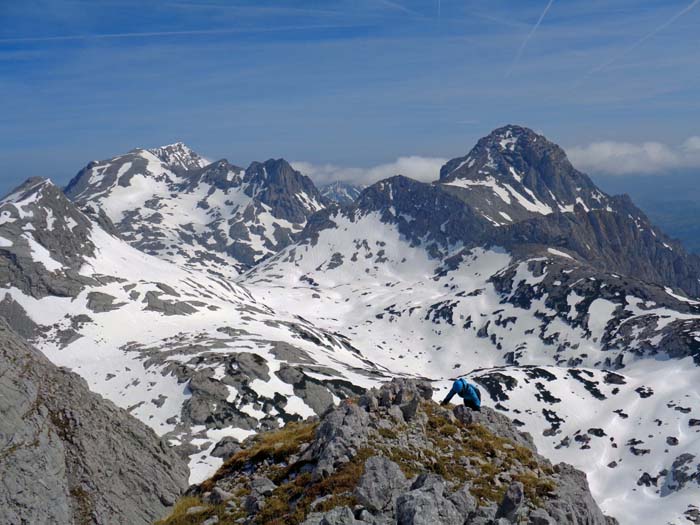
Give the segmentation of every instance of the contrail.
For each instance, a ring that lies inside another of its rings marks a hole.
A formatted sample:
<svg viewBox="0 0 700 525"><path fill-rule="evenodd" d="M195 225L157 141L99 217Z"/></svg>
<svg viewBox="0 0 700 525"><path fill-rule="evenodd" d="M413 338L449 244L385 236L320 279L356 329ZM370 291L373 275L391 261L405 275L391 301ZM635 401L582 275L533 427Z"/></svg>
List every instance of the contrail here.
<svg viewBox="0 0 700 525"><path fill-rule="evenodd" d="M405 6L397 2L390 0L376 0L381 4L385 5L387 7L392 8L417 17L424 18L424 15Z"/></svg>
<svg viewBox="0 0 700 525"><path fill-rule="evenodd" d="M282 14L330 15L338 15L341 11L333 11L317 9L309 9L290 7L280 7L246 6L227 4L199 3L183 2L164 3L164 6L188 9L209 10L232 10L244 13L259 13Z"/></svg>
<svg viewBox="0 0 700 525"><path fill-rule="evenodd" d="M509 77L513 69L518 63L524 50L526 47L529 41L533 36L539 27L554 1L555 0L549 0L536 23L532 28L523 41L517 52L515 57L510 67L506 73L506 77Z"/></svg>
<svg viewBox="0 0 700 525"><path fill-rule="evenodd" d="M648 40L652 38L657 34L665 29L682 16L694 8L700 1L700 0L694 0L688 5L669 19L635 42L618 54L601 64L588 71L579 81L579 83L589 76L606 68L635 49Z"/></svg>
<svg viewBox="0 0 700 525"><path fill-rule="evenodd" d="M298 26L289 26L262 28L253 28L249 29L241 28L217 29L193 30L171 31L145 32L113 33L105 33L74 35L39 37L25 37L0 39L0 45L4 44L40 42L110 39L138 38L157 37L188 35L208 35L225 34L248 33L262 33L286 31L294 31L324 29L339 29L353 27L349 25L300 25Z"/></svg>

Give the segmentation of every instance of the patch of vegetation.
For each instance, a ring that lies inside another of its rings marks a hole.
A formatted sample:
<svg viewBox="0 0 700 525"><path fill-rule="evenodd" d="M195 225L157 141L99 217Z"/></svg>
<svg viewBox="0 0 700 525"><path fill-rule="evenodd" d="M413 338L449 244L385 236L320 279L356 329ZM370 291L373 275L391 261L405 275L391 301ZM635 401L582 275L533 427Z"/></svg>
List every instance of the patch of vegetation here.
<svg viewBox="0 0 700 525"><path fill-rule="evenodd" d="M434 455L430 470L457 484L470 483L470 491L477 499L480 505L501 500L507 488L506 484L497 483L497 477L501 472L517 471L512 480L523 482L526 497L535 507L541 506L542 500L557 487L550 477L554 472L550 465L540 464L534 453L526 447L517 444L506 438L494 434L480 424L465 425L459 422L452 423L446 410L432 403L425 403L424 407L428 418L427 433L429 438L435 445L432 450L443 451ZM465 457L474 468L463 467L458 462Z"/></svg>
<svg viewBox="0 0 700 525"><path fill-rule="evenodd" d="M321 503L314 507L313 511L324 512L340 506L353 506L357 503L352 493L364 471L364 463L374 452L370 449L361 449L353 459L343 465L328 477L313 482L309 473L299 474L295 479L279 486L264 502L264 506L255 517L255 523L263 525L297 525L303 522L308 514L312 511L311 504L318 499L326 497Z"/></svg>
<svg viewBox="0 0 700 525"><path fill-rule="evenodd" d="M525 496L537 507L541 507L543 499L548 497L550 493L556 489L556 485L552 479L548 478L541 478L531 472L517 474L513 480L523 482Z"/></svg>
<svg viewBox="0 0 700 525"><path fill-rule="evenodd" d="M311 441L315 433L318 423L300 422L290 422L281 429L259 434L252 445L236 453L223 464L212 477L201 485L203 491L210 491L217 481L244 467L249 464L257 464L269 459L275 462L285 461L292 455L298 453L302 445Z"/></svg>
<svg viewBox="0 0 700 525"><path fill-rule="evenodd" d="M88 493L82 487L71 487L70 492L71 496L76 505L74 512L79 520L84 523L89 523L93 514L94 507Z"/></svg>
<svg viewBox="0 0 700 525"><path fill-rule="evenodd" d="M398 435L397 432L391 429L385 428L383 427L378 429L378 432L380 436L386 439L397 439Z"/></svg>
<svg viewBox="0 0 700 525"><path fill-rule="evenodd" d="M206 505L197 497L186 496L179 499L171 513L168 517L155 523L155 525L197 525L206 519L214 515L221 517L223 516L223 506L219 509L210 505ZM203 507L203 511L190 514L186 514L188 510L195 507Z"/></svg>
<svg viewBox="0 0 700 525"><path fill-rule="evenodd" d="M406 477L411 478L417 475L425 470L425 461L419 456L417 452L407 448L397 447L391 447L387 448L378 448L388 458L399 466Z"/></svg>

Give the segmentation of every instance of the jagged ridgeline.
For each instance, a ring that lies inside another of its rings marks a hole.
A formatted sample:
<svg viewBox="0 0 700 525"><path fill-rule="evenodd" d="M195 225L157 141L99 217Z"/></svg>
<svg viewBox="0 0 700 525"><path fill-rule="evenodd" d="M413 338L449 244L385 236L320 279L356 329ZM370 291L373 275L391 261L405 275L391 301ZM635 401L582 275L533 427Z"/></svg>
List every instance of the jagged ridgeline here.
<svg viewBox="0 0 700 525"><path fill-rule="evenodd" d="M398 175L363 188L340 182L320 189L283 159L254 162L244 169L223 160L211 162L180 143L89 163L63 190L45 179L31 179L0 201L0 313L17 335L29 341L55 365L73 369L93 390L151 429L189 466L189 483L199 485L212 476L246 438L285 426L294 443L315 440L305 422L396 377L427 377L439 397L457 376L466 375L483 389L485 403L530 434L539 451L554 463L565 462L585 472L597 505L625 525L645 522L681 524L700 520L700 366L700 262L647 220L628 198L607 195L570 164L561 148L525 127L505 126L484 137L466 154L448 162L429 184ZM410 449L410 430L397 424L381 441ZM23 433L5 439L0 455L8 461L22 449ZM446 500L464 486L441 472ZM499 506L513 476L502 481L489 501ZM446 416L465 440L471 424ZM476 486L468 490L482 508L490 507ZM354 455L355 472L364 472L366 457ZM293 481L277 472L272 480L279 488ZM525 520L538 518L530 497ZM246 458L258 445L248 444L239 457ZM321 491L315 478L303 490ZM400 470L407 465L389 454ZM542 509L557 519L542 498ZM418 448L430 460L430 449Z"/></svg>
<svg viewBox="0 0 700 525"><path fill-rule="evenodd" d="M246 169L231 164L225 159L210 163L184 145L180 143L152 150L138 149L110 160L90 162L65 188L66 195L80 206L93 206L106 212L124 239L142 251L190 267L207 268L227 276L246 270L261 260L289 245L296 234L302 230L308 216L324 207L327 202L309 178L296 171L283 159L254 162Z"/></svg>
<svg viewBox="0 0 700 525"><path fill-rule="evenodd" d="M506 524L523 523L542 525L588 524L593 525L616 524L617 520L603 515L589 492L585 474L564 463L553 465L538 453L530 436L518 431L506 417L487 407L479 413L463 406L447 409L432 401L433 392L429 383L400 379L370 390L358 399L348 399L322 416L250 438L234 451L212 478L188 490L188 495L179 501L172 515L157 525L213 524L310 525L405 525Z"/></svg>

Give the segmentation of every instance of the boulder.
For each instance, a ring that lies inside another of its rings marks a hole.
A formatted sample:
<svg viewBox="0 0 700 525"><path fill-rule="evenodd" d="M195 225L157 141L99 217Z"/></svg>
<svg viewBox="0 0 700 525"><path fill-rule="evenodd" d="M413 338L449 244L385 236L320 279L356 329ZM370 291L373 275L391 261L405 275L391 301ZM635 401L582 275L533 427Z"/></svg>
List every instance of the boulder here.
<svg viewBox="0 0 700 525"><path fill-rule="evenodd" d="M382 456L372 456L365 461L364 472L359 481L354 494L360 504L374 512L382 512L391 507L401 491L406 490L408 484L403 473L397 464Z"/></svg>
<svg viewBox="0 0 700 525"><path fill-rule="evenodd" d="M514 482L509 485L499 506L496 516L498 518L505 518L512 521L516 520L518 513L522 506L524 501L524 485L520 482Z"/></svg>

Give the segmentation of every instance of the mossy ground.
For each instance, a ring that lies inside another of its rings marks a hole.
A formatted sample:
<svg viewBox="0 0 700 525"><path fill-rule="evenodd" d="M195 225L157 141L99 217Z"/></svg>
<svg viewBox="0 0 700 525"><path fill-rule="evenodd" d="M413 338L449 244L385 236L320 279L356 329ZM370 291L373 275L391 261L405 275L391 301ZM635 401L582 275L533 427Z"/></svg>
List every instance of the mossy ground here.
<svg viewBox="0 0 700 525"><path fill-rule="evenodd" d="M219 480L225 478L247 466L258 464L266 460L270 460L275 463L285 462L292 454L296 454L304 443L309 443L313 438L318 424L306 422L291 422L280 429L259 434L255 437L253 444L236 453L224 463L213 476L202 484L202 490L206 492L212 488Z"/></svg>
<svg viewBox="0 0 700 525"><path fill-rule="evenodd" d="M433 403L425 403L424 408L428 418L427 435L433 443L434 459L440 474L448 480L457 483L469 483L471 492L481 504L501 501L508 484L500 484L496 481L501 473L512 473L510 481L521 481L524 486L526 498L536 507L541 505L541 499L556 488L551 476L554 472L549 464L542 464L531 450L493 433L480 424L465 425L459 422L451 422L446 410ZM478 465L477 468L459 468L460 463L466 459L471 464Z"/></svg>
<svg viewBox="0 0 700 525"><path fill-rule="evenodd" d="M205 520L215 515L221 519L230 519L232 516L226 516L224 505L205 505L198 497L184 496L177 502L170 515L166 518L155 523L155 525L199 525ZM203 511L190 514L187 513L188 510L196 507L202 507Z"/></svg>
<svg viewBox="0 0 700 525"><path fill-rule="evenodd" d="M281 525L297 525L302 522L311 511L322 512L327 511L339 506L353 506L356 502L352 492L363 473L365 460L374 453L369 449L361 449L353 459L339 468L329 477L313 482L310 474L305 473L279 486L265 502L265 506L254 519L254 523L258 524ZM320 498L325 498L318 504L312 508L312 504Z"/></svg>

